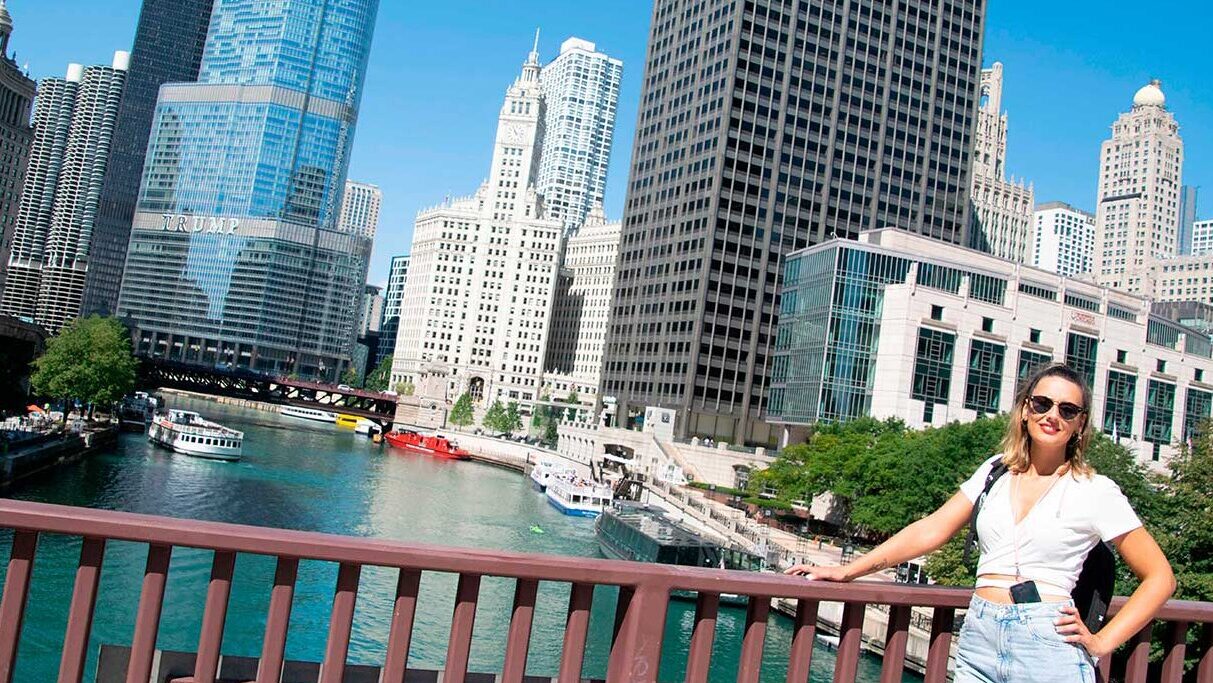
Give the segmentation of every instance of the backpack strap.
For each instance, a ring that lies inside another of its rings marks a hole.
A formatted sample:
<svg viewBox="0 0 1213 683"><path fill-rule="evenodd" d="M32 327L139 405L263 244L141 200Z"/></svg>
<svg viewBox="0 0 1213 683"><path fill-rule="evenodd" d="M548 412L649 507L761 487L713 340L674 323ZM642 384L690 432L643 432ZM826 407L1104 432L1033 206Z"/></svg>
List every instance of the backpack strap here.
<svg viewBox="0 0 1213 683"><path fill-rule="evenodd" d="M982 492L973 504L969 524L969 528L964 548L963 559L964 564L968 565L971 560L972 551L978 547L977 520L984 502L990 491L998 479L1008 471L1008 466L1000 460L994 463L986 478Z"/></svg>

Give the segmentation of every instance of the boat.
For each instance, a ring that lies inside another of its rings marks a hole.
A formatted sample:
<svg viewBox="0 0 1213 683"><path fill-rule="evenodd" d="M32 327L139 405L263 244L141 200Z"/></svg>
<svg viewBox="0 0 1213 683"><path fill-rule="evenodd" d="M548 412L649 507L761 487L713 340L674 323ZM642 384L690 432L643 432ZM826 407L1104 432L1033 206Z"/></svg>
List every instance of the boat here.
<svg viewBox="0 0 1213 683"><path fill-rule="evenodd" d="M358 423L361 418L353 415L343 414L337 414L335 418L335 422L338 427L345 428L354 429L357 427Z"/></svg>
<svg viewBox="0 0 1213 683"><path fill-rule="evenodd" d="M762 571L766 564L760 556L738 548L728 547L697 532L669 516L664 510L640 503L616 501L596 521L595 530L601 552L606 558L674 565L749 571ZM749 601L745 595L720 594L721 604L745 605ZM694 600L696 593L688 591L674 591L672 596Z"/></svg>
<svg viewBox="0 0 1213 683"><path fill-rule="evenodd" d="M384 437L391 446L405 450L447 459L468 460L471 454L459 448L456 442L452 441L441 435L424 435L410 430L388 431Z"/></svg>
<svg viewBox="0 0 1213 683"><path fill-rule="evenodd" d="M204 419L196 412L175 409L169 411L167 415L162 414L155 417L148 429L149 440L177 452L197 457L231 462L239 460L242 452L243 433Z"/></svg>
<svg viewBox="0 0 1213 683"><path fill-rule="evenodd" d="M532 486L540 492L545 492L551 477L558 474L571 473L569 468L559 465L551 461L542 460L535 463L532 467L529 476Z"/></svg>
<svg viewBox="0 0 1213 683"><path fill-rule="evenodd" d="M284 416L328 423L335 423L337 419L337 415L331 412L316 409L293 406L283 406L279 412Z"/></svg>
<svg viewBox="0 0 1213 683"><path fill-rule="evenodd" d="M144 392L137 392L132 395L126 396L120 401L116 411L119 422L119 427L121 431L141 432L146 430L155 416L155 411L158 404L157 399Z"/></svg>
<svg viewBox="0 0 1213 683"><path fill-rule="evenodd" d="M608 485L597 483L583 479L570 470L549 477L545 493L549 503L565 514L573 516L596 517L612 502L612 491Z"/></svg>
<svg viewBox="0 0 1213 683"><path fill-rule="evenodd" d="M360 418L354 428L355 433L368 436L372 438L382 433L381 426L370 420L364 418Z"/></svg>

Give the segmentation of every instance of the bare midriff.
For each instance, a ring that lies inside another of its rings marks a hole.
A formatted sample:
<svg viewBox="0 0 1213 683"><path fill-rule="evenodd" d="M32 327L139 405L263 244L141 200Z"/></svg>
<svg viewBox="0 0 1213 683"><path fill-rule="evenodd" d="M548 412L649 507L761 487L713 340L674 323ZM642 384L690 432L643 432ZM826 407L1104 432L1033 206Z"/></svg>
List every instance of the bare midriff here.
<svg viewBox="0 0 1213 683"><path fill-rule="evenodd" d="M988 601L1000 604L1014 604L1009 589L991 586L985 586L976 589L975 594ZM1069 595L1059 595L1048 593L1038 584L1040 595L1042 602L1062 602L1070 599ZM1016 577L1010 575L996 574L984 574L981 578L1003 581L1016 582Z"/></svg>

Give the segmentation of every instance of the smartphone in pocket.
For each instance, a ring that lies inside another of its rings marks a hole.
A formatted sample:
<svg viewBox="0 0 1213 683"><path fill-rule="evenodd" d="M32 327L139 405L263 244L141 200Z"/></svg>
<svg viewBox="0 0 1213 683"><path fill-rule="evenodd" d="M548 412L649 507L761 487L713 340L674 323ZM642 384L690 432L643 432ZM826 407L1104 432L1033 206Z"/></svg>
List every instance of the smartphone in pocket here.
<svg viewBox="0 0 1213 683"><path fill-rule="evenodd" d="M1029 580L1010 586L1009 591L1013 601L1015 604L1034 603L1041 602L1041 598L1037 587L1034 581Z"/></svg>

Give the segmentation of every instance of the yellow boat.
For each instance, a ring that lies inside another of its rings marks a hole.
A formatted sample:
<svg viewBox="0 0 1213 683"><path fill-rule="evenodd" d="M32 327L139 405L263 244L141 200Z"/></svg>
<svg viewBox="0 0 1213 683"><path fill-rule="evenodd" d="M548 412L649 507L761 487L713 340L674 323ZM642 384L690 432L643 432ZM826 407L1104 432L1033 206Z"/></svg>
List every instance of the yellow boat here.
<svg viewBox="0 0 1213 683"><path fill-rule="evenodd" d="M338 414L335 422L338 427L353 429L357 424L360 419L356 416L345 414Z"/></svg>

